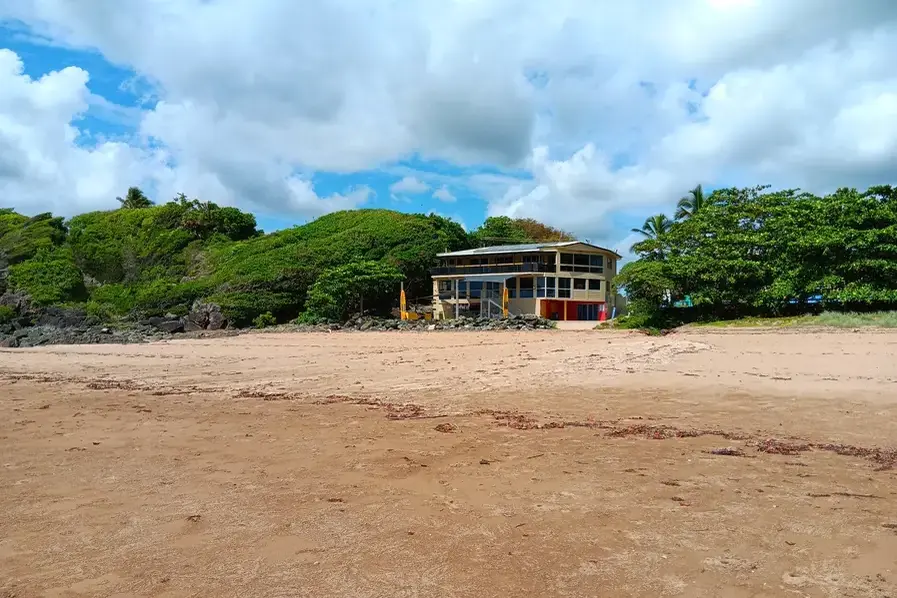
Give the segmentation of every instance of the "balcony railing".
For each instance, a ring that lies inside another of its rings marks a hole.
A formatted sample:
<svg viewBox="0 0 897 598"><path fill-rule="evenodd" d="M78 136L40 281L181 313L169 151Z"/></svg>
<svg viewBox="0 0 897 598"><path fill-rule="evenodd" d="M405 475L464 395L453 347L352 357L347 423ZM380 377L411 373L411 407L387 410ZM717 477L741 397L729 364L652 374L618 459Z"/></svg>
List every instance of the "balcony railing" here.
<svg viewBox="0 0 897 598"><path fill-rule="evenodd" d="M445 266L433 268L429 272L434 276L457 275L490 274L544 273L554 273L556 269L555 265L551 264L537 263L520 263L516 264L479 265L463 266Z"/></svg>

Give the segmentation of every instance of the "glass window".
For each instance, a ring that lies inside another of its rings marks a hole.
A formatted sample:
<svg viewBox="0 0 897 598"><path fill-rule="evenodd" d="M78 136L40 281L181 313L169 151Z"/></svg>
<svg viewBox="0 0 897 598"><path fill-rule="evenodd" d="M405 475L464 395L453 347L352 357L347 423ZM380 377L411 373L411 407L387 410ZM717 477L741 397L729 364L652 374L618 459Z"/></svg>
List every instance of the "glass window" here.
<svg viewBox="0 0 897 598"><path fill-rule="evenodd" d="M556 277L545 277L546 292L545 296L549 298L554 298L556 295Z"/></svg>
<svg viewBox="0 0 897 598"><path fill-rule="evenodd" d="M459 295L466 295L467 291L467 282L465 281L458 281L458 287Z"/></svg>
<svg viewBox="0 0 897 598"><path fill-rule="evenodd" d="M574 279L573 282L573 288L577 290L585 290L586 288L586 280L584 279Z"/></svg>
<svg viewBox="0 0 897 598"><path fill-rule="evenodd" d="M519 295L520 298L534 298L534 278L520 278L519 281L520 288Z"/></svg>
<svg viewBox="0 0 897 598"><path fill-rule="evenodd" d="M574 254L574 265L583 265L588 266L590 263L590 256L587 254Z"/></svg>
<svg viewBox="0 0 897 598"><path fill-rule="evenodd" d="M557 278L558 288L558 298L571 298L571 278Z"/></svg>
<svg viewBox="0 0 897 598"><path fill-rule="evenodd" d="M599 267L603 266L603 256L599 255L591 255L590 257L589 255L590 260L589 262L591 266L599 266Z"/></svg>
<svg viewBox="0 0 897 598"><path fill-rule="evenodd" d="M497 256L493 259L495 264L508 264L513 263L513 255L504 255L502 256Z"/></svg>
<svg viewBox="0 0 897 598"><path fill-rule="evenodd" d="M590 279L588 282L588 289L591 290L596 290L596 291L601 289L601 281L597 279Z"/></svg>
<svg viewBox="0 0 897 598"><path fill-rule="evenodd" d="M574 262L574 258L573 254L562 253L560 254L561 260L561 264L573 264Z"/></svg>

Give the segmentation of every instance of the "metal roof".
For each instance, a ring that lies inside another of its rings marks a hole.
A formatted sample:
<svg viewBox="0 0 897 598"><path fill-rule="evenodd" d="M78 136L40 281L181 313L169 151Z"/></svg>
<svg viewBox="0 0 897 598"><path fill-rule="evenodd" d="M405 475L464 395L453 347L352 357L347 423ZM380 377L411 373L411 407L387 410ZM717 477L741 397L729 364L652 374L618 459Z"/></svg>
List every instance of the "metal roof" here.
<svg viewBox="0 0 897 598"><path fill-rule="evenodd" d="M563 241L559 242L554 242L523 244L507 245L483 247L453 252L441 253L437 257L467 257L483 255L547 251L570 246L579 245L584 245L596 249L608 252L620 258L620 254L612 250L581 241Z"/></svg>

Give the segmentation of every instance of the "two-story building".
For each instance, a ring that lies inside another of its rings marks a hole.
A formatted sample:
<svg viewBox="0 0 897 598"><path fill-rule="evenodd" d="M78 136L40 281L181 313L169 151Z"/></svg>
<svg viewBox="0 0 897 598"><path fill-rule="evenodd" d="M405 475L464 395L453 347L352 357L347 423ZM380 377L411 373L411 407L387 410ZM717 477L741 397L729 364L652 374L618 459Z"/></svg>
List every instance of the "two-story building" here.
<svg viewBox="0 0 897 598"><path fill-rule="evenodd" d="M485 247L440 254L440 265L432 269L434 318L447 319L463 313L492 311L492 306L500 308L505 287L509 298L508 305L511 315L534 314L557 320L598 320L600 310L613 308L614 294L611 286L620 255L615 251L578 241Z"/></svg>

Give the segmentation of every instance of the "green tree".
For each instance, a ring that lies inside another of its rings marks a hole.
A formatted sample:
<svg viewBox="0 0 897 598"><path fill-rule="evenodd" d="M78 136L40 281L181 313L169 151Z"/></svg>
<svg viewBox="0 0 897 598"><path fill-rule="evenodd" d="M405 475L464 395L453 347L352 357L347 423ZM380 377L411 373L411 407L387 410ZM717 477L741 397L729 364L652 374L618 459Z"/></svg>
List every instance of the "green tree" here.
<svg viewBox="0 0 897 598"><path fill-rule="evenodd" d="M701 207L665 229L660 253L650 242L657 238L658 223L647 223L644 241L636 245L641 259L626 266L616 279L634 304L645 311L666 309L657 292L661 286L669 290L672 300L690 295L697 312L721 318L746 314L773 315L810 309L821 298L822 305L831 309L893 309L897 304L897 195L889 185L870 187L866 192L844 188L822 197L793 190L770 191L767 186L716 190L705 199Z"/></svg>
<svg viewBox="0 0 897 598"><path fill-rule="evenodd" d="M699 184L694 188L685 196L678 201L675 217L678 220L687 220L704 208L706 204L706 199L703 192L702 186Z"/></svg>
<svg viewBox="0 0 897 598"><path fill-rule="evenodd" d="M139 209L151 207L155 204L137 187L131 186L127 192L125 198L117 197L122 209Z"/></svg>
<svg viewBox="0 0 897 598"><path fill-rule="evenodd" d="M488 217L480 227L473 231L471 237L475 245L482 246L510 244L516 244L529 242L530 240L523 228L518 225L513 219L507 216L497 216L495 217Z"/></svg>
<svg viewBox="0 0 897 598"><path fill-rule="evenodd" d="M512 221L518 228L522 230L528 242L550 242L573 241L577 239L573 234L537 221L531 218L519 218Z"/></svg>
<svg viewBox="0 0 897 598"><path fill-rule="evenodd" d="M306 304L307 313L314 318L332 321L343 321L355 312L371 312L381 315L385 315L398 298L398 284L402 279L401 273L390 263L367 261L358 261L324 271L309 289Z"/></svg>

